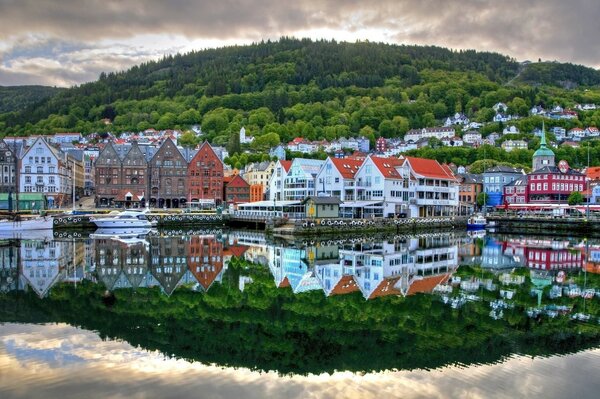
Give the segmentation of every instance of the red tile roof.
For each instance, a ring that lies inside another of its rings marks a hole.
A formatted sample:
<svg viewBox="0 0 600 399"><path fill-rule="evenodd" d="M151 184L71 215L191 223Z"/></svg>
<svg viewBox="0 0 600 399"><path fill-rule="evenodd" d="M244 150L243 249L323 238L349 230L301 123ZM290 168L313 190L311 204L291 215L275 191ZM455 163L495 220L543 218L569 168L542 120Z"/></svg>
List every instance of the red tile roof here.
<svg viewBox="0 0 600 399"><path fill-rule="evenodd" d="M359 169L363 162L363 161L358 159L336 158L330 158L334 165L338 170L344 179L353 179L356 173Z"/></svg>
<svg viewBox="0 0 600 399"><path fill-rule="evenodd" d="M594 180L600 180L600 167L589 167L587 170L586 174L589 179Z"/></svg>
<svg viewBox="0 0 600 399"><path fill-rule="evenodd" d="M440 164L437 160L427 159L423 158L409 157L404 157L404 162L408 162L410 166L412 171L417 175L425 177L435 178L442 179L448 179L455 180L455 177L449 168Z"/></svg>
<svg viewBox="0 0 600 399"><path fill-rule="evenodd" d="M450 274L443 274L441 275L431 276L425 277L421 279L413 281L406 295L413 295L419 293L431 293L436 286L445 282L450 278Z"/></svg>
<svg viewBox="0 0 600 399"><path fill-rule="evenodd" d="M382 281L375 289L371 294L368 299L372 299L378 297L390 295L401 295L401 292L397 289L394 286L400 278L400 276L395 277L383 279Z"/></svg>
<svg viewBox="0 0 600 399"><path fill-rule="evenodd" d="M329 295L339 295L351 293L359 290L353 275L347 275L342 277L333 289Z"/></svg>
<svg viewBox="0 0 600 399"><path fill-rule="evenodd" d="M292 162L291 160L282 160L278 161L280 162L286 173L287 172L288 172L291 166Z"/></svg>
<svg viewBox="0 0 600 399"><path fill-rule="evenodd" d="M290 287L291 285L287 276L280 282L278 288Z"/></svg>
<svg viewBox="0 0 600 399"><path fill-rule="evenodd" d="M393 179L402 179L402 177L397 170L396 167L400 167L402 165L402 161L397 158L391 158L371 157L371 159L376 166L380 171L383 174L384 178Z"/></svg>

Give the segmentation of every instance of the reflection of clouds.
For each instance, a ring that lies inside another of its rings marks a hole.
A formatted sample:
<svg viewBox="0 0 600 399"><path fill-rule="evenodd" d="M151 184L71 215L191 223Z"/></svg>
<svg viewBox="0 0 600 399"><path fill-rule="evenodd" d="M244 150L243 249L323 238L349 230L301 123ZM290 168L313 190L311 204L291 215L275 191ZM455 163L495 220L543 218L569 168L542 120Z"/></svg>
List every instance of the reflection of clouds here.
<svg viewBox="0 0 600 399"><path fill-rule="evenodd" d="M290 36L333 39L350 41L363 40L442 46L463 49L468 48L505 53L520 60L543 58L600 66L600 33L597 22L600 17L600 8L595 0L532 0L525 2L518 0L465 0L461 1L435 0L381 0L374 2L327 0L297 0L291 3L275 0L251 1L153 0L96 0L78 1L0 0L0 85L30 80L52 84L68 85L98 78L99 71L115 71L169 53ZM45 69L45 73L25 73L6 65L6 60L20 57L59 59L65 70ZM68 61L78 51L89 54L90 65L83 61L77 66L85 72L76 72ZM121 60L103 63L112 54L118 54L121 49L127 49ZM37 50L45 55L26 56L33 44L38 45ZM94 49L102 48L101 54L93 60ZM139 47L146 47L146 51L138 52ZM102 43L111 43L104 49Z"/></svg>
<svg viewBox="0 0 600 399"><path fill-rule="evenodd" d="M306 376L280 376L275 373L261 373L243 369L232 369L168 358L158 352L152 352L133 347L126 342L111 340L102 341L95 333L63 325L30 325L2 324L0 330L0 393L19 394L26 397L39 396L88 397L91 392L100 392L105 396L128 397L193 397L229 398L233 397L256 398L272 397L299 398L371 398L388 397L431 398L466 397L470 398L542 396L546 398L576 397L581 399L595 396L600 386L596 373L600 359L600 349L588 351L563 357L534 359L523 357L512 358L501 364L446 368L432 371L407 371L374 373L362 375L346 372Z"/></svg>

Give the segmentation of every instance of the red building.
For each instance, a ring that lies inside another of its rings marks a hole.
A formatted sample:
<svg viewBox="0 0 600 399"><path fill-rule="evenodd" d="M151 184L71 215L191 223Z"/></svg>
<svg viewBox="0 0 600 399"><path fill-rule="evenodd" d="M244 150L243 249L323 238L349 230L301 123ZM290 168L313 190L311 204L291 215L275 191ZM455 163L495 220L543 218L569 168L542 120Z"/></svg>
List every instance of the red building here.
<svg viewBox="0 0 600 399"><path fill-rule="evenodd" d="M577 191L583 194L586 189L586 179L585 175L570 168L561 161L560 168L553 166L547 166L539 169L533 172L528 175L529 194L529 203L543 202L544 203L566 203L570 194Z"/></svg>
<svg viewBox="0 0 600 399"><path fill-rule="evenodd" d="M376 151L379 153L383 153L388 149L387 140L383 137L381 137L376 140Z"/></svg>
<svg viewBox="0 0 600 399"><path fill-rule="evenodd" d="M196 236L191 237L188 247L188 268L205 291L207 291L212 284L223 270L223 244L213 236Z"/></svg>
<svg viewBox="0 0 600 399"><path fill-rule="evenodd" d="M528 189L529 189L527 176L523 176L504 186L503 189L503 197L506 204L523 204L527 203L528 199Z"/></svg>
<svg viewBox="0 0 600 399"><path fill-rule="evenodd" d="M250 186L240 175L236 175L232 177L231 176L231 180L225 184L224 188L225 194L225 201L229 204L234 204L245 203L250 202Z"/></svg>
<svg viewBox="0 0 600 399"><path fill-rule="evenodd" d="M223 163L208 143L204 142L201 146L188 165L188 183L189 191L188 196L192 203L204 203L211 202L216 205L220 205L223 199Z"/></svg>

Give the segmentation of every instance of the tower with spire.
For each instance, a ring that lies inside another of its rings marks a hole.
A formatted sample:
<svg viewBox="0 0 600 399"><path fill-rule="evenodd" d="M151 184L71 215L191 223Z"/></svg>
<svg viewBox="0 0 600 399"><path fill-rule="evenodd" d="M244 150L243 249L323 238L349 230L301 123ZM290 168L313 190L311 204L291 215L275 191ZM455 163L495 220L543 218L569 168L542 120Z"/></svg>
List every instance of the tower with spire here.
<svg viewBox="0 0 600 399"><path fill-rule="evenodd" d="M545 132L545 127L543 123L542 130L542 134L540 143L540 147L535 151L533 155L532 166L532 170L535 171L544 167L549 166L555 167L555 155L553 151L547 147Z"/></svg>

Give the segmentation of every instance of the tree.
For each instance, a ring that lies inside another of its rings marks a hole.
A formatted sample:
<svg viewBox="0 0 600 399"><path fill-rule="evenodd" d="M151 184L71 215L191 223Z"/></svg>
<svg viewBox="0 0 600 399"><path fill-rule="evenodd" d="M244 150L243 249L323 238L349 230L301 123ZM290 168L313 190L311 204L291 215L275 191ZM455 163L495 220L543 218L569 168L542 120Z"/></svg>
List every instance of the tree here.
<svg viewBox="0 0 600 399"><path fill-rule="evenodd" d="M198 143L198 139L196 135L192 132L188 131L183 134L182 135L178 140L178 144L185 148L195 148Z"/></svg>
<svg viewBox="0 0 600 399"><path fill-rule="evenodd" d="M481 208L488 202L488 194L484 192L480 192L477 196L476 201L478 206Z"/></svg>
<svg viewBox="0 0 600 399"><path fill-rule="evenodd" d="M575 191L570 194L567 200L569 205L576 205L580 204L584 202L584 197L581 192Z"/></svg>
<svg viewBox="0 0 600 399"><path fill-rule="evenodd" d="M236 131L234 131L230 133L227 149L230 155L231 154L240 153L241 151L241 147L239 133Z"/></svg>

